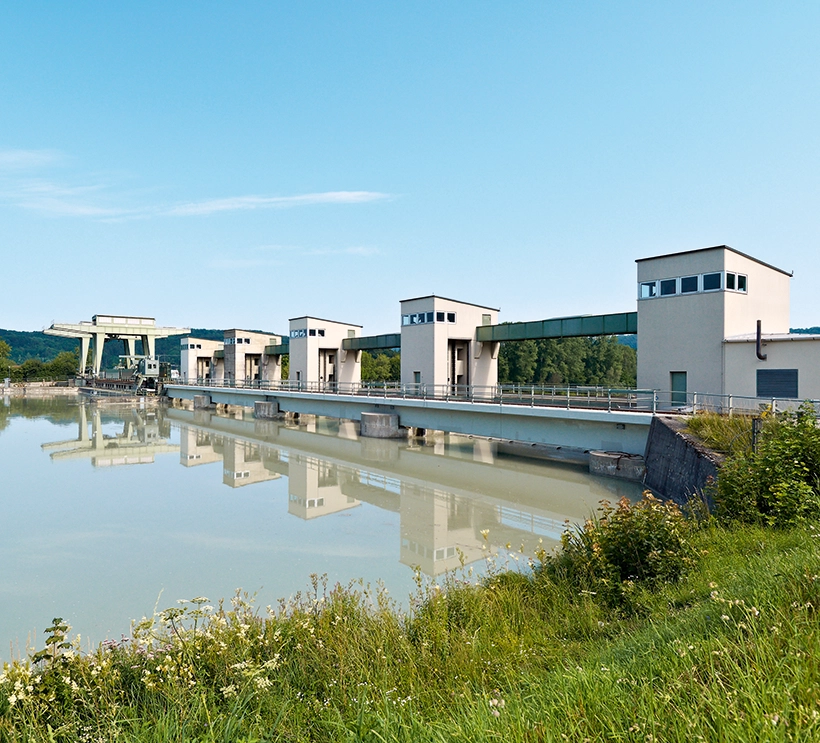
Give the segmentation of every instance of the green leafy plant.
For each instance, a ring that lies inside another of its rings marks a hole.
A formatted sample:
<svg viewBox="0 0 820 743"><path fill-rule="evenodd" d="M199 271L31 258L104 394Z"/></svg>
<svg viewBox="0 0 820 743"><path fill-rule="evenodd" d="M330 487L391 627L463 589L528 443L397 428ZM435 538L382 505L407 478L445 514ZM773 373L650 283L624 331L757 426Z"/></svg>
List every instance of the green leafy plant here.
<svg viewBox="0 0 820 743"><path fill-rule="evenodd" d="M566 530L562 537L562 550L557 556L544 556L542 564L544 569L559 577L567 578L583 589L600 595L609 602L628 606L633 587L651 587L660 583L678 581L694 563L696 554L689 543L695 521L687 520L676 504L661 501L645 491L642 501L633 504L623 497L615 507L604 501L599 517L588 519L581 528Z"/></svg>
<svg viewBox="0 0 820 743"><path fill-rule="evenodd" d="M722 468L713 495L718 516L725 521L738 521L746 523L763 523L773 526L787 526L820 517L820 436L814 407L809 403L804 403L797 412L783 414L769 421L761 433L756 452L749 451L729 457Z"/></svg>

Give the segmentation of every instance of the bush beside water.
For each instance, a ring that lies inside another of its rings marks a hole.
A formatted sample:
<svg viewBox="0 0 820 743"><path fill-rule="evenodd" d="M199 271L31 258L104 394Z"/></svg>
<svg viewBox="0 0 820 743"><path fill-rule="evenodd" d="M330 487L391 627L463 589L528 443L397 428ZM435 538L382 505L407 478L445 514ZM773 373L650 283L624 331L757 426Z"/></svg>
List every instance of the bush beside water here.
<svg viewBox="0 0 820 743"><path fill-rule="evenodd" d="M513 569L498 567L478 582L467 569L436 587L420 579L409 612L400 612L384 591L358 586L330 587L314 576L309 592L263 611L241 592L225 607L198 597L136 624L129 640L105 643L92 653L80 656L61 619L51 624L45 649L26 660L6 665L0 677L0 741L267 741L573 741L820 740L820 636L817 613L820 602L820 534L814 522L819 447L813 419L798 415L772 424L754 458L744 454L732 460L715 493L721 519L686 519L675 506L647 497L640 504L607 506L581 529L565 533L562 551L522 565L522 555L511 554ZM797 506L791 501L802 491L809 505Z"/></svg>

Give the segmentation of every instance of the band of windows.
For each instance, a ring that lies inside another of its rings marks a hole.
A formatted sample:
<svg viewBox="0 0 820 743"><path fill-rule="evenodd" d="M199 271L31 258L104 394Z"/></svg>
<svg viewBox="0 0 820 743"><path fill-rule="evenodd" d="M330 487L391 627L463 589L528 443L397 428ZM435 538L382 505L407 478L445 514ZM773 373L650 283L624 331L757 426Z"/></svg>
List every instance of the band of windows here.
<svg viewBox="0 0 820 743"><path fill-rule="evenodd" d="M321 328L312 328L310 329L298 329L290 331L290 338L295 338L314 337L318 335L320 337L325 337L325 329Z"/></svg>
<svg viewBox="0 0 820 743"><path fill-rule="evenodd" d="M639 299L646 299L686 294L724 290L743 293L747 293L748 280L746 275L729 272L715 272L709 273L639 283Z"/></svg>
<svg viewBox="0 0 820 743"><path fill-rule="evenodd" d="M425 312L402 315L402 325L405 326L432 323L448 323L452 324L456 323L456 312L447 312L437 311L435 312Z"/></svg>

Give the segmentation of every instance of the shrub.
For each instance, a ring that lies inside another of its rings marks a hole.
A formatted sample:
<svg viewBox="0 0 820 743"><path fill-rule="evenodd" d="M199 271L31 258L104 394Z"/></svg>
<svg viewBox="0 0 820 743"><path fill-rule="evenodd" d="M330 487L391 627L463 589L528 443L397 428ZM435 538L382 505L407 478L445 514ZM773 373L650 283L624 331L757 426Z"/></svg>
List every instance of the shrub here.
<svg viewBox="0 0 820 743"><path fill-rule="evenodd" d="M717 515L725 521L738 521L746 523L763 523L774 526L787 526L820 516L820 430L817 426L814 408L810 403L804 403L796 413L787 413L765 426L761 434L756 452L749 452L730 457L722 467L714 493Z"/></svg>
<svg viewBox="0 0 820 743"><path fill-rule="evenodd" d="M634 587L651 587L660 583L677 581L694 563L694 551L688 541L695 523L688 521L674 503L660 501L646 491L642 500L634 505L623 497L614 508L605 501L600 517L587 520L582 528L566 531L562 537L562 551L556 556L544 559L543 567L555 575L568 579L583 589L596 592L611 603L629 605L628 597Z"/></svg>

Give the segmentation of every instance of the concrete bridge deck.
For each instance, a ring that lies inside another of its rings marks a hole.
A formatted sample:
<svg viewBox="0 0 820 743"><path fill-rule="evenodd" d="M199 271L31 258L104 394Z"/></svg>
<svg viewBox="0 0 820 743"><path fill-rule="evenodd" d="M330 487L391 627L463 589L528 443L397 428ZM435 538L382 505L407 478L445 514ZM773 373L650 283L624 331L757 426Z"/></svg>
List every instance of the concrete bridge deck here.
<svg viewBox="0 0 820 743"><path fill-rule="evenodd" d="M540 394L513 399L509 396L491 394L492 388L471 390L471 395L434 396L427 390L397 388L377 390L360 385L331 391L318 388L295 389L290 386L275 387L231 387L186 383L165 384L164 392L169 398L193 401L194 397L207 396L210 403L253 407L255 402L275 402L281 412L318 415L360 421L362 413L384 413L398 415L400 426L428 429L479 436L505 441L585 452L591 450L615 451L643 455L653 415L651 411L630 409L636 402L634 397L597 396Z"/></svg>

